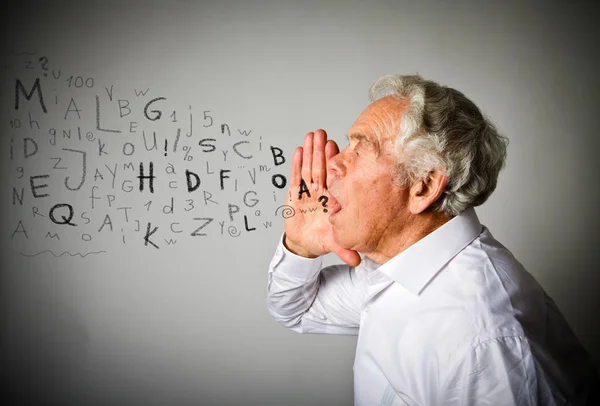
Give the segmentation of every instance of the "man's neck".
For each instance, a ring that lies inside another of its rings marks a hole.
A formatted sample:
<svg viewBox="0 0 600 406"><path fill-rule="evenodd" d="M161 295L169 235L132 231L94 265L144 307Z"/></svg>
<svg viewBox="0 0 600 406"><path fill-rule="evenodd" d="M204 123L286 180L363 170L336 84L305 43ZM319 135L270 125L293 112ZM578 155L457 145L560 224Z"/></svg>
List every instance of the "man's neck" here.
<svg viewBox="0 0 600 406"><path fill-rule="evenodd" d="M364 252L363 254L372 260L379 264L383 264L408 248L452 219L452 218L440 213L434 212L411 215L411 217L402 223L402 227L397 227L388 229L378 245L372 252Z"/></svg>

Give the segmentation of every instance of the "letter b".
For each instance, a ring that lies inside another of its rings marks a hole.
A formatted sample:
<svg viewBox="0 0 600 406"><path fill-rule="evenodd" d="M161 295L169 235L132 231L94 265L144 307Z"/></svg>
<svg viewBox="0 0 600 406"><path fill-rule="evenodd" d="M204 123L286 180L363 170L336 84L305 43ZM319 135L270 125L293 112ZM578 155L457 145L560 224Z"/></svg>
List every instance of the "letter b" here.
<svg viewBox="0 0 600 406"><path fill-rule="evenodd" d="M131 113L131 109L127 106L129 106L129 102L128 100L120 99L118 101L119 109L119 113L121 118L130 114ZM125 113L122 111L127 110ZM121 103L124 102L125 102L125 104Z"/></svg>
<svg viewBox="0 0 600 406"><path fill-rule="evenodd" d="M285 157L283 156L283 152L280 148L271 146L270 148L273 156L275 166L283 165L282 164L286 162L285 161Z"/></svg>

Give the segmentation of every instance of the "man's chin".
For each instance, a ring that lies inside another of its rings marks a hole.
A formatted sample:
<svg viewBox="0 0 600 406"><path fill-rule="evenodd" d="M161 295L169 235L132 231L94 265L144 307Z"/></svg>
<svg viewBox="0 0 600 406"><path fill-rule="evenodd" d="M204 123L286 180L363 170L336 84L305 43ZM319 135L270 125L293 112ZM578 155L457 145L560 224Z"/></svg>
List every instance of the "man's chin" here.
<svg viewBox="0 0 600 406"><path fill-rule="evenodd" d="M349 239L348 238L348 233L349 232L338 229L334 224L332 227L333 234L332 232L333 238L333 239L337 245L343 248L349 249L353 249L353 245Z"/></svg>

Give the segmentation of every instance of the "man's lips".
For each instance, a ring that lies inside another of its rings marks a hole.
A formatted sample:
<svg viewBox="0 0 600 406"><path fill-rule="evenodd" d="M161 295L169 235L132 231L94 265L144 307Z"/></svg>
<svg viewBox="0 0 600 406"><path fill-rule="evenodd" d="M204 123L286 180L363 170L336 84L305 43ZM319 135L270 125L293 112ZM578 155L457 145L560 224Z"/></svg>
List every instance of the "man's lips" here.
<svg viewBox="0 0 600 406"><path fill-rule="evenodd" d="M330 197L328 201L328 206L330 210L329 210L331 215L338 213L342 208L341 204L330 194Z"/></svg>
<svg viewBox="0 0 600 406"><path fill-rule="evenodd" d="M342 206L338 200L337 200L335 195L342 196L342 192L338 194L338 191L341 192L340 185L338 182L331 181L328 188L328 192L329 196L328 205L330 209L330 218L329 216L330 221L336 214L342 210Z"/></svg>

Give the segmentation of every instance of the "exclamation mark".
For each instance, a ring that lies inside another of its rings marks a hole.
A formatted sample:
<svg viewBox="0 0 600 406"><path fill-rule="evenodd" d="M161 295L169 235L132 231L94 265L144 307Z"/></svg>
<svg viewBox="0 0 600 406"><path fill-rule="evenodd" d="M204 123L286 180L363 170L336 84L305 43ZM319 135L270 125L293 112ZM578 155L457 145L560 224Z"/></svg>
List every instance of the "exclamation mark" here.
<svg viewBox="0 0 600 406"><path fill-rule="evenodd" d="M176 152L180 136L181 130L182 129L178 129L177 132L177 133L173 148L173 152Z"/></svg>
<svg viewBox="0 0 600 406"><path fill-rule="evenodd" d="M165 139L164 148L165 151L164 156L167 156L167 147L168 141L169 140Z"/></svg>

